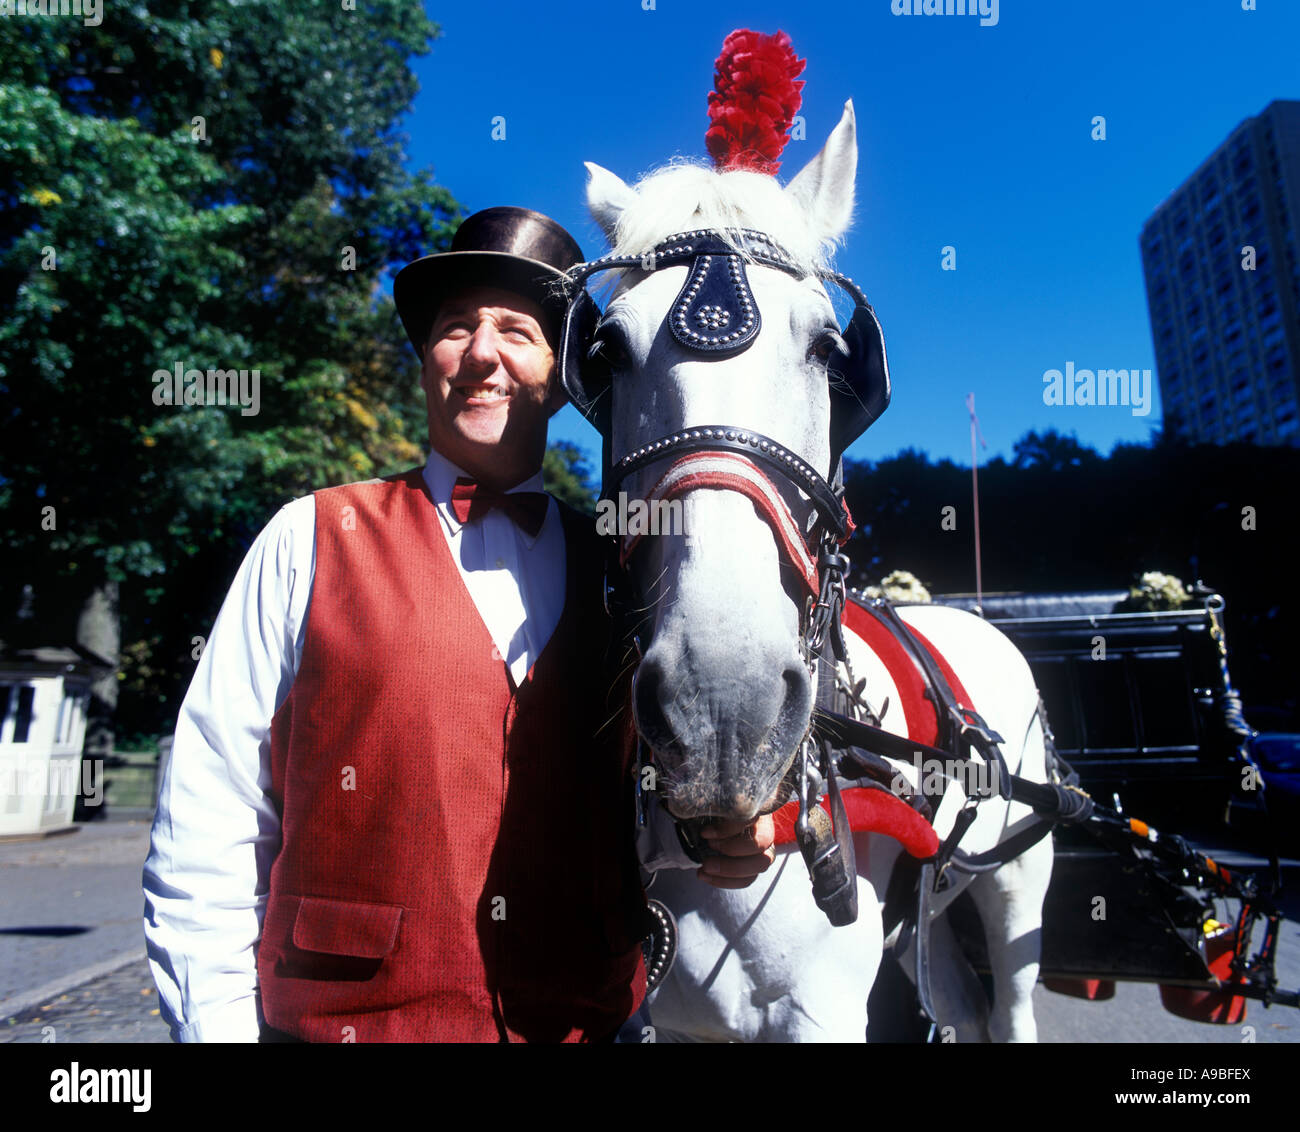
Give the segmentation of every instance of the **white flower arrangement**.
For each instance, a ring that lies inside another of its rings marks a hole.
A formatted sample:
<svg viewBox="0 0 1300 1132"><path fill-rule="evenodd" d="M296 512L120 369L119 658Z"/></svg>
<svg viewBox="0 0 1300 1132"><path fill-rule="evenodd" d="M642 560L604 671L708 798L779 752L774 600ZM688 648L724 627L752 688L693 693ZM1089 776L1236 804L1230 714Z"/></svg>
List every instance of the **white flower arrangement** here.
<svg viewBox="0 0 1300 1132"><path fill-rule="evenodd" d="M864 593L871 597L887 597L891 602L910 603L931 603L932 597L925 585L912 573L902 570L896 570L881 580L880 585L866 587Z"/></svg>
<svg viewBox="0 0 1300 1132"><path fill-rule="evenodd" d="M1156 571L1149 571L1142 574L1138 584L1130 587L1129 595L1118 608L1130 612L1149 612L1181 609L1187 606L1192 600L1189 588L1175 576Z"/></svg>

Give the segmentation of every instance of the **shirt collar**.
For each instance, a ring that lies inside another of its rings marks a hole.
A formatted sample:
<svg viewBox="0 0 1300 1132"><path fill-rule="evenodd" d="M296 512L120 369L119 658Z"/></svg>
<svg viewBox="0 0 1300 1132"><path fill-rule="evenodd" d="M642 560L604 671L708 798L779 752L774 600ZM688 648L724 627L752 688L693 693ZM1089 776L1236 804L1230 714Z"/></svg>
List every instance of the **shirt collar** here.
<svg viewBox="0 0 1300 1132"><path fill-rule="evenodd" d="M474 478L437 451L431 450L424 469L424 479L432 497L450 532L454 534L463 527L450 504L453 487L458 477ZM507 494L517 492L543 492L543 477L540 469L534 475L507 490ZM527 547L531 548L540 534L534 536L519 528L515 528ZM547 516L542 529L551 521L554 508L548 504Z"/></svg>

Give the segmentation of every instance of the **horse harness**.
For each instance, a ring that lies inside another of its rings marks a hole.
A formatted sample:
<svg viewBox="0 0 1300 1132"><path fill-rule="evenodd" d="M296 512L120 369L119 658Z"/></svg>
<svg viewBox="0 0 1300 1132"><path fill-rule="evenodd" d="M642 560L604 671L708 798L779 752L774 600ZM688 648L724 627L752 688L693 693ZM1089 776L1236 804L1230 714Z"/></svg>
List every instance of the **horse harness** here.
<svg viewBox="0 0 1300 1132"><path fill-rule="evenodd" d="M698 359L734 357L754 343L762 318L748 283L746 261L804 278L793 257L761 231L735 231L694 230L669 237L641 255L610 255L573 267L568 274L571 288L559 348L559 378L575 406L596 425L603 438L603 501L615 499L620 485L635 472L665 461L673 461L650 496L665 501L700 486L738 491L750 497L808 590L801 617L801 649L818 693L812 720L784 782L782 802L792 790L800 803L794 833L810 873L816 902L834 926L852 923L857 917L856 860L840 784L888 790L896 775L886 759L914 760L919 756L967 759L971 750L997 768L1001 796L1027 802L1047 817L1038 827L977 858L961 854L957 845L976 814L971 798L933 861L923 863L916 893L917 973L921 1006L933 1020L928 988L928 896L942 887L947 868L980 872L1005 862L1082 809L1081 796L1057 786L1030 783L1008 775L999 747L1002 741L972 709L959 707L939 668L886 601L872 607L906 647L921 670L938 715L942 750L916 743L854 716L866 714L860 683L853 684L841 627L849 559L840 551L855 529L843 496L842 453L887 407L892 393L882 331L873 309L856 283L838 272L820 271L818 278L836 283L855 300L854 314L841 333L848 350L842 361L829 364L831 479L781 444L752 430L717 424L692 426L642 444L617 458L612 451L612 368L601 355L601 313L585 287L591 275L608 270L653 270L686 265L688 275L666 318L673 340ZM626 569L637 539L613 539L606 571L606 605L620 637L641 653L638 612L645 609ZM651 909L657 925L648 965L652 989L671 963L671 914ZM807 497L812 509L802 525L794 516L772 477ZM704 851L698 823L677 822L683 846L697 861ZM932 809L923 792L903 799L932 821ZM828 795L831 819L818 803ZM886 904L887 920L901 904Z"/></svg>

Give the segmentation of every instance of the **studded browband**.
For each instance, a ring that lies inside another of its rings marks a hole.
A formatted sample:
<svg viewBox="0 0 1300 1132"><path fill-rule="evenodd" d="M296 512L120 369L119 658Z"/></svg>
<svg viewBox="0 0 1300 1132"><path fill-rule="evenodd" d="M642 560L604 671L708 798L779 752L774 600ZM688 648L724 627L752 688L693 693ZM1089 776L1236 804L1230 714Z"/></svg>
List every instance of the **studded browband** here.
<svg viewBox="0 0 1300 1132"><path fill-rule="evenodd" d="M640 268L651 272L665 266L675 266L694 260L696 256L747 257L755 262L779 269L801 279L807 274L789 253L763 232L751 229L727 229L730 239L723 238L716 230L703 229L687 231L669 236L654 247L640 254L611 254L576 265L566 273L572 284L580 284L590 275L600 271L624 268ZM819 279L834 281L844 288L858 305L869 306L866 295L851 278L837 271L823 269L815 273ZM742 331L734 331L729 335L704 335L692 331L694 348L703 349L709 346L728 348L725 339L735 346ZM674 327L678 312L674 311Z"/></svg>
<svg viewBox="0 0 1300 1132"><path fill-rule="evenodd" d="M735 451L771 467L809 496L823 524L841 540L850 534L850 521L845 504L826 480L800 457L770 438L749 430L715 425L692 427L642 445L619 460L610 471L602 498L613 498L623 479L653 462L694 452L724 450Z"/></svg>

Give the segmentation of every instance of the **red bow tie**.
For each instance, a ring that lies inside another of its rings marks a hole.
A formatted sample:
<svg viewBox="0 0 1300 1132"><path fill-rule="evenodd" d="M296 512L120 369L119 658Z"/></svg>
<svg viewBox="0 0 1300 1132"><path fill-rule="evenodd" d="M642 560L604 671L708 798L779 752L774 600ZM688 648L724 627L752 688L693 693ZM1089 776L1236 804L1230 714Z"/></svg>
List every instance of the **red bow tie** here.
<svg viewBox="0 0 1300 1132"><path fill-rule="evenodd" d="M453 488L451 499L453 511L461 523L479 519L495 508L501 509L524 531L534 538L539 533L545 519L549 498L545 492L523 492L503 493L495 491L465 477L458 477Z"/></svg>

